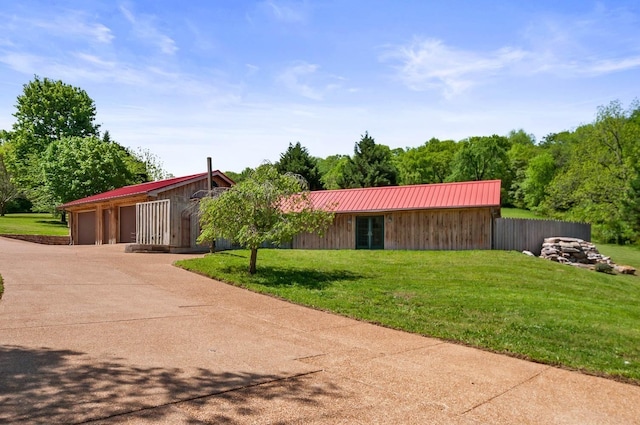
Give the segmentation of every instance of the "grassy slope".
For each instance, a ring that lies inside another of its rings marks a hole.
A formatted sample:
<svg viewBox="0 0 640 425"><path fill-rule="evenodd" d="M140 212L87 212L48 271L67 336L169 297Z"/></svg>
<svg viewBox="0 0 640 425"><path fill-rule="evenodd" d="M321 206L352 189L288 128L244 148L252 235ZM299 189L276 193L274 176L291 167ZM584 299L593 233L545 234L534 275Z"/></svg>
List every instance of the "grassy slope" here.
<svg viewBox="0 0 640 425"><path fill-rule="evenodd" d="M0 217L0 234L14 234L37 235L64 236L69 235L69 230L66 224L60 223L60 220L49 214L30 213L28 214L8 214L4 217Z"/></svg>
<svg viewBox="0 0 640 425"><path fill-rule="evenodd" d="M611 260L620 265L629 265L637 269L640 275L640 246L624 246L612 244L607 244L595 243L600 253L611 257Z"/></svg>
<svg viewBox="0 0 640 425"><path fill-rule="evenodd" d="M176 263L181 267L261 292L275 295L295 302L408 331L441 338L544 362L640 382L640 278L636 276L612 276L574 268L511 252L487 251L336 251L260 250L258 258L258 275L247 275L248 251L236 251L211 255L201 259L181 261Z"/></svg>

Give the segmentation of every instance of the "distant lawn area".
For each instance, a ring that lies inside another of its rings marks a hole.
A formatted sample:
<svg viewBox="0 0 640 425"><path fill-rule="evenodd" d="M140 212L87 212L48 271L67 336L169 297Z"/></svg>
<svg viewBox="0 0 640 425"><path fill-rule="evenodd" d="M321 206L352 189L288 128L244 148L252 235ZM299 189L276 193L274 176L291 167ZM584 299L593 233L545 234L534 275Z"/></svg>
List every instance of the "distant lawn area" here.
<svg viewBox="0 0 640 425"><path fill-rule="evenodd" d="M526 256L515 252L491 251L361 251L357 250L321 251L261 249L258 254L257 275L247 274L249 251L230 251L175 263L180 267L259 292L273 295L293 302L406 331L444 339L553 365L557 365L640 384L640 277L597 273ZM640 251L627 248L628 262L640 263Z"/></svg>
<svg viewBox="0 0 640 425"><path fill-rule="evenodd" d="M69 231L67 224L61 223L59 218L55 217L51 214L43 213L22 213L20 214L8 214L4 217L0 217L0 234L13 234L36 235L59 236L64 236L69 235Z"/></svg>
<svg viewBox="0 0 640 425"><path fill-rule="evenodd" d="M548 217L541 216L529 210L516 208L506 208L502 207L501 210L501 216L504 218L512 218L535 219L547 219Z"/></svg>

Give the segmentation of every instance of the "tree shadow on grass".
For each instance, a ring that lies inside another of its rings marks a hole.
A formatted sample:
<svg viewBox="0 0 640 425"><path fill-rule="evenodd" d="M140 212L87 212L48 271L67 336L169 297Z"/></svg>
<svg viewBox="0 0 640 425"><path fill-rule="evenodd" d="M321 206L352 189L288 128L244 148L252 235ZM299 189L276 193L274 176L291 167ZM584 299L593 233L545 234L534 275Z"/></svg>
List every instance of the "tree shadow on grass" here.
<svg viewBox="0 0 640 425"><path fill-rule="evenodd" d="M253 283L258 283L265 286L272 287L301 286L307 289L318 290L326 289L334 283L341 281L357 281L365 276L347 270L325 271L304 268L298 269L281 268L265 266L259 267L256 273L252 278Z"/></svg>
<svg viewBox="0 0 640 425"><path fill-rule="evenodd" d="M41 220L37 220L34 222L38 223L48 225L55 227L67 227L67 223L64 223L59 220L61 219L51 219L43 220L45 219Z"/></svg>
<svg viewBox="0 0 640 425"><path fill-rule="evenodd" d="M214 372L203 368L187 371L177 368L143 367L127 364L122 359L96 360L81 352L16 346L5 346L0 348L0 423L19 423L40 424L63 423L67 424L93 422L105 419L126 421L132 417L140 418L152 423L163 423L172 414L179 414L183 422L192 424L201 423L200 419L170 408L180 402L209 406L204 415L218 423L233 423L254 422L262 413L258 407L261 400L281 399L295 408L341 398L340 390L332 385L320 387L300 378L247 372ZM234 403L221 410L216 411L217 402L211 403L211 398L234 398Z"/></svg>

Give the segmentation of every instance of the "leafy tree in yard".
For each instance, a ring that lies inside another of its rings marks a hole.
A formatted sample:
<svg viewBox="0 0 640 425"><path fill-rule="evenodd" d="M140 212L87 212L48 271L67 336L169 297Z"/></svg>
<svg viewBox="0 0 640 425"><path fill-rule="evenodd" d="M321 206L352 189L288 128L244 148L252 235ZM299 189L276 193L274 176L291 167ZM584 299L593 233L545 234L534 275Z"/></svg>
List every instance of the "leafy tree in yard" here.
<svg viewBox="0 0 640 425"><path fill-rule="evenodd" d="M316 159L309 154L307 149L298 142L294 145L290 143L288 149L280 155L280 159L275 165L280 173L290 173L297 174L305 178L309 186L310 190L320 190L324 188L320 178Z"/></svg>
<svg viewBox="0 0 640 425"><path fill-rule="evenodd" d="M226 171L223 173L227 176L237 184L245 180L253 173L254 169L250 167L246 167L243 171L239 173L232 171Z"/></svg>
<svg viewBox="0 0 640 425"><path fill-rule="evenodd" d="M323 159L318 159L318 168L321 176L321 180L325 189L340 189L342 186L344 170L350 160L348 155L337 154L329 156Z"/></svg>
<svg viewBox="0 0 640 425"><path fill-rule="evenodd" d="M365 133L357 143L354 148L354 155L346 165L343 171L343 178L340 186L344 188L373 187L395 185L397 181L397 171L393 163L391 150L388 146L376 144L374 139Z"/></svg>
<svg viewBox="0 0 640 425"><path fill-rule="evenodd" d="M140 183L148 181L155 181L167 179L173 177L173 175L164 169L164 165L160 158L148 149L139 147L134 151L125 148L129 163L129 167L138 177Z"/></svg>
<svg viewBox="0 0 640 425"><path fill-rule="evenodd" d="M134 177L127 165L126 158L121 146L116 143L105 142L95 137L68 137L52 142L47 149L43 157L42 177L47 194L51 197L50 201L56 204L63 203L117 188L130 184L134 181Z"/></svg>
<svg viewBox="0 0 640 425"><path fill-rule="evenodd" d="M451 165L456 152L459 146L452 140L441 141L433 137L423 145L416 148L407 148L407 150L396 158L396 167L398 171L398 183L403 185L433 183L441 183L445 181L451 173Z"/></svg>
<svg viewBox="0 0 640 425"><path fill-rule="evenodd" d="M523 129L510 131L507 137L510 147L507 153L509 160L510 171L504 176L502 185L507 189L507 197L502 204L512 205L522 209L525 205L525 193L523 187L523 183L526 177L526 172L530 159L538 155L540 149L535 143L535 138L532 134L527 134Z"/></svg>
<svg viewBox="0 0 640 425"><path fill-rule="evenodd" d="M623 110L619 102L615 101L604 107L600 107L595 122L575 129L569 140L568 160L550 183L544 206L551 211L562 213L564 218L592 222L594 237L602 241L624 243L637 239L640 235L635 231L631 212L635 209L634 205L640 201L635 195L634 185L640 154L638 148L640 137L640 126L633 118L639 107L636 102L628 111Z"/></svg>
<svg viewBox="0 0 640 425"><path fill-rule="evenodd" d="M497 179L502 179L509 170L509 159L507 153L510 147L508 139L502 136L494 135L493 136L473 137L460 142L460 147L454 159L453 166L453 172L450 180L455 181L475 181Z"/></svg>
<svg viewBox="0 0 640 425"><path fill-rule="evenodd" d="M227 190L217 197L202 199L200 207L202 232L199 238L199 242L211 241L220 238L232 240L251 250L249 273L255 274L258 248L264 243L280 244L289 241L297 234L303 232L315 232L322 233L331 223L333 219L332 213L315 209L308 196L308 191L301 179L290 174L280 174L273 165L267 164L259 167L245 180Z"/></svg>
<svg viewBox="0 0 640 425"><path fill-rule="evenodd" d="M547 189L554 177L556 172L556 165L553 156L548 152L544 152L532 158L529 162L525 172L525 178L521 185L524 196L524 200L525 206L529 209L534 209L538 207L547 196Z"/></svg>
<svg viewBox="0 0 640 425"><path fill-rule="evenodd" d="M629 225L633 234L635 235L635 238L639 238L640 232L640 164L636 164L633 168L633 176L630 180L627 195L624 199L623 204L623 216L625 220Z"/></svg>
<svg viewBox="0 0 640 425"><path fill-rule="evenodd" d="M53 196L42 187L42 161L44 153L50 144L66 137L98 137L99 126L94 123L96 112L94 102L85 91L62 82L36 76L33 80L23 86L23 92L17 99L14 125L11 132L5 132L2 138L6 139L5 148L5 164L19 188L34 204L36 209L51 210Z"/></svg>
<svg viewBox="0 0 640 425"><path fill-rule="evenodd" d="M16 112L12 115L16 118L11 136L16 160L21 163L29 160L32 155L40 156L52 142L67 137L84 137L99 136L99 126L94 123L96 112L95 103L84 90L66 84L59 80L55 81L47 78L41 79L36 75L34 80L24 85L23 94L17 97Z"/></svg>
<svg viewBox="0 0 640 425"><path fill-rule="evenodd" d="M5 166L4 157L3 153L0 150L0 216L4 216L6 212L7 204L11 201L15 199L20 195L20 191L14 183L11 175Z"/></svg>

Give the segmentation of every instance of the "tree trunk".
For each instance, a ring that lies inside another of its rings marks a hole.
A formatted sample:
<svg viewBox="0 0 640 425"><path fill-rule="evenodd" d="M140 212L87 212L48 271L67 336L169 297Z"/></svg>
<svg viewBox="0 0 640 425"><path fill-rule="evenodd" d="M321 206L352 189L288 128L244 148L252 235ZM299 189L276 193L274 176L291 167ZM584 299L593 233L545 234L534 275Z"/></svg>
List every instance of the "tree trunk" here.
<svg viewBox="0 0 640 425"><path fill-rule="evenodd" d="M249 273L252 275L256 273L256 268L257 254L258 248L251 248L250 264L249 269Z"/></svg>

